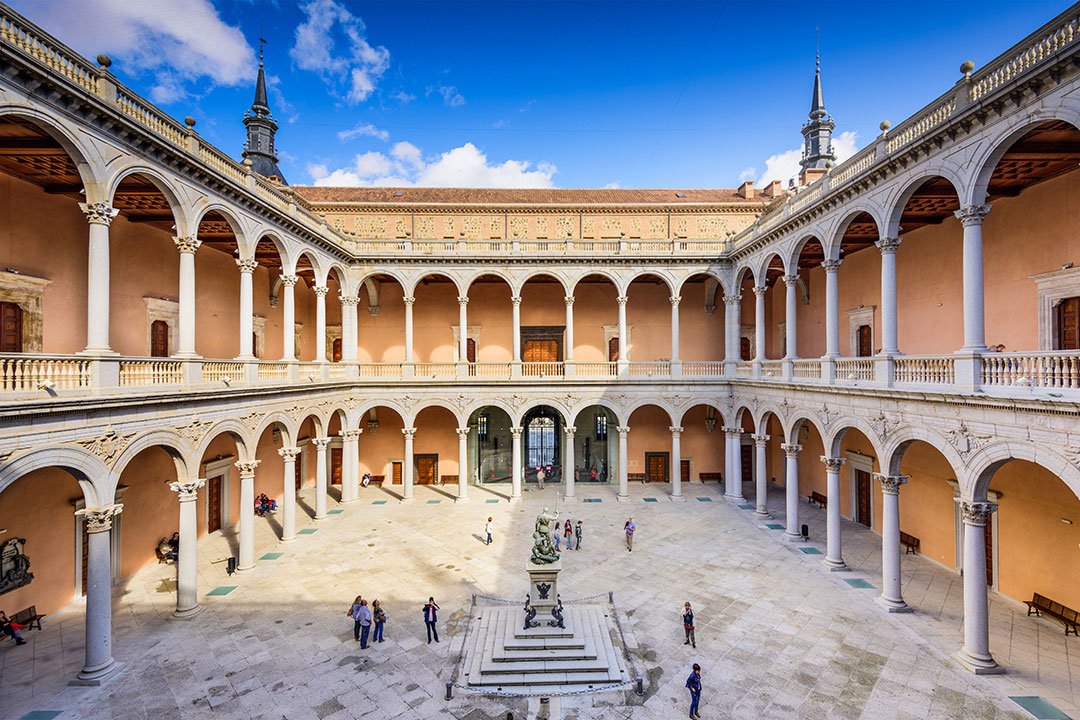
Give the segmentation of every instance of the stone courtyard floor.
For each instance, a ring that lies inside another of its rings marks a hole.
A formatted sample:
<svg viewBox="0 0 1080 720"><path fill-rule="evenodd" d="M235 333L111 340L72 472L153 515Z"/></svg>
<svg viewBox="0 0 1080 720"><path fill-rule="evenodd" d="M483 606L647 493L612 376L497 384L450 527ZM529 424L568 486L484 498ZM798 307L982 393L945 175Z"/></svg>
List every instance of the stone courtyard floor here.
<svg viewBox="0 0 1080 720"><path fill-rule="evenodd" d="M0 645L0 719L13 718L277 718L503 720L509 710L517 720L526 718L523 699L477 697L457 690L449 703L443 697L462 649L472 595L524 598L533 517L546 505L585 523L584 550L564 553L560 588L566 598L612 592L630 652L631 673L645 676L645 697L628 690L563 700L564 717L580 719L662 719L686 717L687 697L683 684L693 661L703 665L703 718L1003 718L1068 717L1025 712L1010 696L1040 696L1080 720L1080 639L1065 638L1058 625L1025 616L1023 608L992 594L991 649L1007 674L976 678L950 659L962 641L960 577L910 554L904 558L904 592L915 613L889 616L873 602L880 589L880 543L876 534L844 521L844 554L853 572L829 573L820 562L824 539L825 512L800 505L812 542L792 545L748 510L723 499L717 485L686 485L686 502L669 502L667 486L632 485L629 502L616 502L614 487L582 487L578 495L601 502L559 502L557 485L509 504L502 488L470 488L470 502L456 505L452 491L421 486L409 505L382 488L366 488L357 504L331 505L334 514L319 524L310 519L312 489L302 492L296 542L279 543L275 518L256 521L257 571L227 577L224 559L231 554L232 535L217 534L199 542L199 591L204 611L191 621L173 621L175 569L164 564L147 567L115 589L114 654L125 668L102 688L68 687L82 663L83 613L78 603L50 617L26 646ZM385 642L361 652L345 612L356 593L381 600L389 615ZM420 608L430 594L441 604L441 643L427 645ZM695 604L698 649L684 646L679 612L685 599ZM622 524L632 514L639 529L632 554L623 545ZM783 525L783 491L774 489L768 500L774 524ZM494 516L497 538L490 548L481 541L486 516ZM864 580L871 588L852 587L848 580Z"/></svg>

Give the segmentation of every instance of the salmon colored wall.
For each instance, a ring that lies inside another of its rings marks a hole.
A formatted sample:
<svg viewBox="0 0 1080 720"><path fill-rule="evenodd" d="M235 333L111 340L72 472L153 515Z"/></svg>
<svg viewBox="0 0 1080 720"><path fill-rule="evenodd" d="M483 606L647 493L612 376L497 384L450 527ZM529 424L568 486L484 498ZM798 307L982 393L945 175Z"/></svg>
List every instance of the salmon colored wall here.
<svg viewBox="0 0 1080 720"><path fill-rule="evenodd" d="M205 463L228 456L232 458L227 472L223 473L227 481L228 509L228 516L223 515L222 520L223 527L237 523L239 516L239 502L240 492L238 471L233 463L238 459L238 452L236 443L230 435L222 434L213 439L209 444L203 456L203 464L200 468L200 477L210 478L205 469ZM203 519L205 514L206 490L202 489L199 494L199 505L197 509L200 526L205 534L205 523Z"/></svg>
<svg viewBox="0 0 1080 720"><path fill-rule="evenodd" d="M672 423L666 411L656 406L645 406L635 410L629 418L628 424L631 429L627 437L628 474L642 474L647 472L645 457L646 452L668 453L669 463L673 462L670 453L672 448L670 427Z"/></svg>
<svg viewBox="0 0 1080 720"><path fill-rule="evenodd" d="M900 530L920 538L920 553L947 567L955 567L955 514L954 489L947 480L955 480L955 474L948 462L940 452L924 442L914 442L904 453L899 472L910 476L909 482L900 488ZM880 484L876 489L880 492Z"/></svg>
<svg viewBox="0 0 1080 720"><path fill-rule="evenodd" d="M799 493L801 497L806 498L814 491L827 495L827 480L825 467L820 459L824 452L822 440L817 430L811 425L806 423L806 430L802 431L799 442L803 448L799 455L798 463L799 469Z"/></svg>
<svg viewBox="0 0 1080 720"><path fill-rule="evenodd" d="M121 556L119 577L127 577L148 564L157 562L155 550L161 537L169 537L179 529L179 502L176 494L170 490L167 483L178 480L175 463L162 448L149 448L134 458L121 475L120 484L128 486L122 496L123 511L120 516L121 530Z"/></svg>
<svg viewBox="0 0 1080 720"><path fill-rule="evenodd" d="M427 285L419 284L413 294L416 299L413 310L414 316L414 360L421 362L453 362L455 357L454 338L453 328L458 325L459 317L458 293L453 283L435 283ZM404 314L399 331L403 357L404 347Z"/></svg>
<svg viewBox="0 0 1080 720"><path fill-rule="evenodd" d="M707 406L699 405L688 410L682 418L681 425L684 429L680 441L682 457L691 459L692 481L700 481L700 473L723 473L725 466L725 437L721 429L723 422L720 413L716 412L717 423L711 434L706 428ZM670 433L667 450L670 451Z"/></svg>
<svg viewBox="0 0 1080 720"><path fill-rule="evenodd" d="M401 431L404 426L401 418L391 408L379 407L377 413L379 424L377 431L373 432L368 428L369 413L365 413L359 424L363 431L359 438L359 451L360 473L368 472L372 474L385 476L388 483L392 476L390 464L391 460L400 461L404 458L404 437ZM427 428L418 424L414 442L414 453L422 435ZM454 452L456 457L456 444Z"/></svg>
<svg viewBox="0 0 1080 720"><path fill-rule="evenodd" d="M854 452L873 459L872 466L872 472L880 472L880 459L876 457L876 453L871 443L862 433L854 429L848 429L844 436L840 449L842 457L848 458L848 452ZM871 480L871 502L872 528L877 534L881 533L882 495L880 483ZM849 459L841 473L841 494L846 504L846 508L842 504L842 512L846 509L848 518L854 518L854 510L851 506L850 500L852 491L852 472ZM904 505L904 488L901 492L900 513L900 525L906 532Z"/></svg>
<svg viewBox="0 0 1080 720"><path fill-rule="evenodd" d="M456 431L458 423L449 411L441 408L427 408L418 415L415 424L418 430L414 437L414 455L423 454L438 454L438 475L459 475L458 438ZM399 455L403 457L404 447L404 438L402 436ZM366 434L361 436L361 443Z"/></svg>

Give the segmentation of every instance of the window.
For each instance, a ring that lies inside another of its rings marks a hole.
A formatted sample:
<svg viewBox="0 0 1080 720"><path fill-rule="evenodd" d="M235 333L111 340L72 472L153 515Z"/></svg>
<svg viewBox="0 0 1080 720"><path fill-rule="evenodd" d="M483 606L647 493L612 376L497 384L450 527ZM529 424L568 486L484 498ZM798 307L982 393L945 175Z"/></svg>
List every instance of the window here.
<svg viewBox="0 0 1080 720"><path fill-rule="evenodd" d="M556 454L556 423L552 417L542 415L534 418L528 422L526 430L527 454L527 465L532 468L545 467L557 463Z"/></svg>
<svg viewBox="0 0 1080 720"><path fill-rule="evenodd" d="M479 416L477 424L479 440L481 442L487 442L489 438L489 415L483 414Z"/></svg>
<svg viewBox="0 0 1080 720"><path fill-rule="evenodd" d="M595 415L595 437L597 441L604 441L607 439L608 431L608 419L606 415L607 414L599 413Z"/></svg>
<svg viewBox="0 0 1080 720"><path fill-rule="evenodd" d="M0 302L0 352L9 353L23 353L23 310L18 304L11 302Z"/></svg>

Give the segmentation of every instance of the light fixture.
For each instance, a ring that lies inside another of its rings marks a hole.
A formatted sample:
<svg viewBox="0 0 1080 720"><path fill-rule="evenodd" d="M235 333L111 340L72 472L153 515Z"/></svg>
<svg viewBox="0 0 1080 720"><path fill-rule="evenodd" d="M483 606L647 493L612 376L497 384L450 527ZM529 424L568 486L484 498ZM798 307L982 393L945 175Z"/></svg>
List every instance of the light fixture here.
<svg viewBox="0 0 1080 720"><path fill-rule="evenodd" d="M222 381L226 387L231 387L231 378L228 376L222 377Z"/></svg>
<svg viewBox="0 0 1080 720"><path fill-rule="evenodd" d="M1074 522L1070 519L1066 518L1061 518L1061 522L1068 525L1072 525L1073 523ZM2 531L0 531L0 532L4 532Z"/></svg>
<svg viewBox="0 0 1080 720"><path fill-rule="evenodd" d="M55 388L55 382L48 378L46 378L38 382L37 389L49 391Z"/></svg>
<svg viewBox="0 0 1080 720"><path fill-rule="evenodd" d="M1022 387L1029 387L1031 383L1029 379L1025 376L1021 376L1014 381L1014 385Z"/></svg>
<svg viewBox="0 0 1080 720"><path fill-rule="evenodd" d="M312 375L308 375L310 376L307 376L309 381L311 382L315 382L316 381L316 377Z"/></svg>
<svg viewBox="0 0 1080 720"><path fill-rule="evenodd" d="M16 275L21 274L19 270L15 268L11 267L6 267L5 266L4 271Z"/></svg>

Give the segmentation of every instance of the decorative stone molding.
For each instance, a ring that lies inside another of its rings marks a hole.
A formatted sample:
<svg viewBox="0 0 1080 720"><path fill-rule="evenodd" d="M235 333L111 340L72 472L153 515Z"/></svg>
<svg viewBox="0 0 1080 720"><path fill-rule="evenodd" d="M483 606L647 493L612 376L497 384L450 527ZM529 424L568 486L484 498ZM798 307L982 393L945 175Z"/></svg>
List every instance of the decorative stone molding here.
<svg viewBox="0 0 1080 720"><path fill-rule="evenodd" d="M0 271L0 301L14 303L22 310L22 343L23 353L39 353L43 351L43 297L45 289L53 280L23 275L20 272Z"/></svg>
<svg viewBox="0 0 1080 720"><path fill-rule="evenodd" d="M79 207L84 213L89 224L99 224L109 226L113 220L118 215L119 210L112 207L106 203L100 202L96 203L79 203Z"/></svg>
<svg viewBox="0 0 1080 720"><path fill-rule="evenodd" d="M254 258L237 258L235 261L241 273L252 273L258 266L258 261Z"/></svg>
<svg viewBox="0 0 1080 720"><path fill-rule="evenodd" d="M839 259L826 259L820 263L822 268L824 269L826 273L836 273L843 261Z"/></svg>
<svg viewBox="0 0 1080 720"><path fill-rule="evenodd" d="M628 296L624 295L619 295L616 299L618 306L625 306L628 301Z"/></svg>
<svg viewBox="0 0 1080 720"><path fill-rule="evenodd" d="M850 356L857 357L859 349L858 330L860 326L866 325L870 327L871 341L871 355L875 352L877 337L875 322L876 305L869 305L847 310L849 328Z"/></svg>
<svg viewBox="0 0 1080 720"><path fill-rule="evenodd" d="M619 337L619 325L603 325L604 337L604 345L601 349L606 360L607 354L607 350L611 340ZM629 356L632 343L632 333L633 325L628 323L626 326L626 341L627 353Z"/></svg>
<svg viewBox="0 0 1080 720"><path fill-rule="evenodd" d="M514 307L519 307L522 301L522 297L518 295L512 295L510 298L511 302Z"/></svg>
<svg viewBox="0 0 1080 720"><path fill-rule="evenodd" d="M841 469L846 462L845 458L832 457L824 455L820 456L820 460L825 466L828 473L839 473Z"/></svg>
<svg viewBox="0 0 1080 720"><path fill-rule="evenodd" d="M194 254L198 250L202 243L197 237L173 237L174 244L180 253L190 253Z"/></svg>
<svg viewBox="0 0 1080 720"><path fill-rule="evenodd" d="M564 296L564 301L565 305L569 306L573 306L575 300L574 296Z"/></svg>
<svg viewBox="0 0 1080 720"><path fill-rule="evenodd" d="M762 448L766 447L769 440L770 440L771 436L767 434L753 434L751 436L754 442L755 446Z"/></svg>
<svg viewBox="0 0 1080 720"><path fill-rule="evenodd" d="M169 351L173 352L178 346L179 308L179 302L162 298L143 297L146 308L146 354L150 355L152 347L152 326L155 321L162 321L166 323L167 329Z"/></svg>
<svg viewBox="0 0 1080 720"><path fill-rule="evenodd" d="M342 295L339 294L339 300L344 309L345 306L354 306L358 305L359 301L358 297Z"/></svg>
<svg viewBox="0 0 1080 720"><path fill-rule="evenodd" d="M887 475L879 473L873 473L872 478L881 484L883 494L888 495L898 495L901 486L909 481L909 475Z"/></svg>
<svg viewBox="0 0 1080 720"><path fill-rule="evenodd" d="M761 297L765 295L768 290L768 286L754 286L752 289L756 297Z"/></svg>
<svg viewBox="0 0 1080 720"><path fill-rule="evenodd" d="M401 432L402 432L406 439L410 439L414 437L417 431L417 427L412 427L410 428L402 428Z"/></svg>
<svg viewBox="0 0 1080 720"><path fill-rule="evenodd" d="M782 443L780 446L787 458L798 458L799 454L803 448L800 444L792 443Z"/></svg>
<svg viewBox="0 0 1080 720"><path fill-rule="evenodd" d="M469 302L468 296L460 296L457 298L459 306L467 306Z"/></svg>
<svg viewBox="0 0 1080 720"><path fill-rule="evenodd" d="M339 436L345 441L353 440L357 438L362 434L363 430L362 428L358 428L354 429L348 429L339 431Z"/></svg>
<svg viewBox="0 0 1080 720"><path fill-rule="evenodd" d="M742 298L741 294L738 294L730 296L726 296L722 299L726 306L736 308L740 307Z"/></svg>
<svg viewBox="0 0 1080 720"><path fill-rule="evenodd" d="M670 296L669 299L670 304L674 307L679 305L681 301L681 296Z"/></svg>
<svg viewBox="0 0 1080 720"><path fill-rule="evenodd" d="M90 440L79 441L78 444L107 463L111 462L114 458L121 454L136 433L119 434L109 426L100 437Z"/></svg>
<svg viewBox="0 0 1080 720"><path fill-rule="evenodd" d="M295 286L299 280L299 276L292 274L284 274L280 276L280 280L283 285L291 288Z"/></svg>
<svg viewBox="0 0 1080 720"><path fill-rule="evenodd" d="M313 285L312 290L316 296L321 298L325 298L329 291L329 287L321 285Z"/></svg>
<svg viewBox="0 0 1080 720"><path fill-rule="evenodd" d="M1059 330L1055 315L1057 306L1066 298L1080 296L1080 266L1064 268L1050 272L1029 276L1036 284L1038 316L1038 341L1040 350L1048 351L1057 348L1060 343L1058 336Z"/></svg>
<svg viewBox="0 0 1080 720"><path fill-rule="evenodd" d="M788 287L796 286L799 280L799 276L796 274L784 274L781 279L784 283Z"/></svg>
<svg viewBox="0 0 1080 720"><path fill-rule="evenodd" d="M523 434L524 428L519 426L515 427L511 427L510 431L514 440L515 441L519 440Z"/></svg>
<svg viewBox="0 0 1080 720"><path fill-rule="evenodd" d="M684 428L680 426L669 426L669 430L673 437L681 437L681 435L684 430Z"/></svg>
<svg viewBox="0 0 1080 720"><path fill-rule="evenodd" d="M466 359L459 357L460 353L460 325L455 324L451 326L453 337L453 345L455 362L462 361ZM482 325L468 325L466 338L473 341L477 349L479 353L479 337Z"/></svg>
<svg viewBox="0 0 1080 720"><path fill-rule="evenodd" d="M456 432L460 438L467 438L470 432L470 427L460 427L456 428Z"/></svg>
<svg viewBox="0 0 1080 720"><path fill-rule="evenodd" d="M238 469L241 477L253 477L256 469L261 462L260 460L255 460L251 461L239 461L234 464Z"/></svg>
<svg viewBox="0 0 1080 720"><path fill-rule="evenodd" d="M970 226L981 225L991 209L991 205L969 205L954 211L954 215L958 218L963 226Z"/></svg>
<svg viewBox="0 0 1080 720"><path fill-rule="evenodd" d="M878 416L870 421L881 440L886 440L891 433L900 425L900 420L888 417L884 412L879 412Z"/></svg>
<svg viewBox="0 0 1080 720"><path fill-rule="evenodd" d="M265 358L265 339L267 318L257 315L253 316L253 323L252 327L254 336L254 344L253 351L257 358Z"/></svg>
<svg viewBox="0 0 1080 720"><path fill-rule="evenodd" d="M191 502L197 499L198 490L206 484L206 478L196 478L186 481L176 481L168 483L170 490L177 493L179 502Z"/></svg>
<svg viewBox="0 0 1080 720"><path fill-rule="evenodd" d="M617 426L616 430L621 438L625 438L625 437L630 431L630 426Z"/></svg>
<svg viewBox="0 0 1080 720"><path fill-rule="evenodd" d="M950 443L958 452L960 456L966 460L969 455L987 444L992 437L990 434L977 434L971 431L964 421L960 421L959 426L946 432L946 436Z"/></svg>
<svg viewBox="0 0 1080 720"><path fill-rule="evenodd" d="M211 421L203 421L196 417L192 419L189 424L175 428L176 432L186 439L194 445L198 444L213 424Z"/></svg>
<svg viewBox="0 0 1080 720"><path fill-rule="evenodd" d="M123 504L114 504L112 505L78 509L75 514L83 519L85 523L87 532L91 534L109 531L113 525L113 518L121 513L123 508Z"/></svg>
<svg viewBox="0 0 1080 720"><path fill-rule="evenodd" d="M314 438L309 441L314 446L319 450L325 450L330 443L332 438L326 437L324 438Z"/></svg>
<svg viewBox="0 0 1080 720"><path fill-rule="evenodd" d="M900 237L892 238L883 237L874 243L882 254L895 253L900 245L902 241Z"/></svg>
<svg viewBox="0 0 1080 720"><path fill-rule="evenodd" d="M296 457L301 454L303 448L297 447L285 447L278 449L278 453L285 462L295 461Z"/></svg>
<svg viewBox="0 0 1080 720"><path fill-rule="evenodd" d="M987 501L969 501L958 498L955 499L959 507L962 520L965 525L977 527L984 527L992 514L998 510L998 503Z"/></svg>

